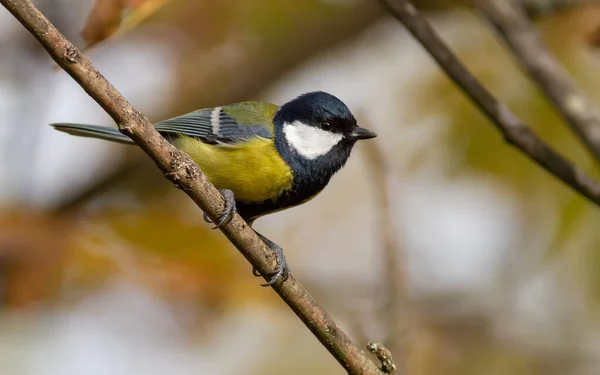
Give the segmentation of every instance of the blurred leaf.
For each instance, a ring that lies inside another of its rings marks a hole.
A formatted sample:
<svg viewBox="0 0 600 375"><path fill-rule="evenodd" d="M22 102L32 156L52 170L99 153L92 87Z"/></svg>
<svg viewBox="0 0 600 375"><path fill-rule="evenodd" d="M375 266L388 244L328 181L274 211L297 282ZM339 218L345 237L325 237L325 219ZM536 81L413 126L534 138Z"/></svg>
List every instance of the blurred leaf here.
<svg viewBox="0 0 600 375"><path fill-rule="evenodd" d="M596 2L592 1L587 4L571 7L566 11L557 13L543 20L539 25L547 43L553 44L552 49L556 51L564 48L568 48L575 44L584 45L588 47L596 48L600 42L600 5ZM570 45L559 46L566 41L565 40L569 41Z"/></svg>
<svg viewBox="0 0 600 375"><path fill-rule="evenodd" d="M129 5L132 10L131 12L127 12L122 22L120 27L115 36L120 36L130 31L149 18L153 15L171 0L128 0Z"/></svg>
<svg viewBox="0 0 600 375"><path fill-rule="evenodd" d="M43 213L17 209L0 215L0 300L2 305L12 307L28 307L35 306L48 301L56 295L60 285L60 275L62 271L65 258L65 244L69 237L69 232L63 222Z"/></svg>
<svg viewBox="0 0 600 375"><path fill-rule="evenodd" d="M85 49L87 50L99 43L113 36L120 36L136 27L163 7L170 0L96 0L92 9L89 15L82 33L84 40L88 43Z"/></svg>
<svg viewBox="0 0 600 375"><path fill-rule="evenodd" d="M87 43L88 43L85 49L88 49L100 42L108 38L116 32L120 25L125 4L123 0L96 0L82 31L82 36Z"/></svg>
<svg viewBox="0 0 600 375"><path fill-rule="evenodd" d="M153 195L135 194L134 199L128 194L128 203L117 198L123 191L116 189L102 198L109 202L113 199L120 200L114 205L97 205L92 213L85 214L85 225L73 229L74 239L68 261L70 273L67 283L77 295L87 294L90 288L96 288L117 277L147 288L168 301L200 304L205 308L219 309L226 305L233 306L251 301L278 300L272 293L262 293L262 289L257 286L260 281L252 276L250 267L236 251L234 247L217 231L210 230L210 226L203 221L201 212L188 201L187 197L175 191L159 197Z"/></svg>
<svg viewBox="0 0 600 375"><path fill-rule="evenodd" d="M591 31L589 34L587 39L589 44L593 47L596 48L600 46L600 26L598 26L598 27Z"/></svg>

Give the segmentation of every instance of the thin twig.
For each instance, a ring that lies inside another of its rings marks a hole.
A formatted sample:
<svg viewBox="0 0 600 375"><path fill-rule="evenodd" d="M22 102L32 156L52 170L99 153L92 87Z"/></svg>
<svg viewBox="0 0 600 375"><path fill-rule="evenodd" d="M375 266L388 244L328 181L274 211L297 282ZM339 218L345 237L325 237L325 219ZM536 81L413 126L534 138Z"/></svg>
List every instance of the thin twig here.
<svg viewBox="0 0 600 375"><path fill-rule="evenodd" d="M549 146L502 103L497 100L464 66L433 29L411 2L407 0L380 0L383 4L409 31L423 46L445 72L492 122L502 134L507 142L520 150L539 165L596 205L600 205L600 184L582 170Z"/></svg>
<svg viewBox="0 0 600 375"><path fill-rule="evenodd" d="M572 129L593 154L600 162L600 115L583 93L578 89L565 70L547 50L541 40L538 32L529 19L519 0L476 0L475 2L482 13L505 41L521 65L533 78L543 92L550 100Z"/></svg>
<svg viewBox="0 0 600 375"><path fill-rule="evenodd" d="M147 118L135 109L131 105L93 66L88 59L49 22L29 0L0 0L3 5L31 32L60 66L77 81L80 85L117 123L121 132L131 137L153 160L169 180L188 195L214 222L224 207L223 197L189 157L172 146L157 132ZM276 283L273 288L335 358L351 374L380 374L380 370L347 336L335 323L324 309L310 296L306 289L291 275L287 281ZM237 213L232 221L221 230L238 249L246 259L264 275L274 270L275 260L272 253Z"/></svg>
<svg viewBox="0 0 600 375"><path fill-rule="evenodd" d="M382 248L382 259L383 271L382 284L377 286L377 295L382 296L381 316L386 334L383 341L388 349L404 364L407 351L406 342L408 327L408 321L409 309L404 270L401 260L402 252L398 245L395 233L393 212L389 184L390 171L379 142L375 141L365 145L364 150L368 160L369 170L371 175L370 179L376 191L374 195L377 200L377 214L378 220L376 225L379 231L379 238L383 241Z"/></svg>

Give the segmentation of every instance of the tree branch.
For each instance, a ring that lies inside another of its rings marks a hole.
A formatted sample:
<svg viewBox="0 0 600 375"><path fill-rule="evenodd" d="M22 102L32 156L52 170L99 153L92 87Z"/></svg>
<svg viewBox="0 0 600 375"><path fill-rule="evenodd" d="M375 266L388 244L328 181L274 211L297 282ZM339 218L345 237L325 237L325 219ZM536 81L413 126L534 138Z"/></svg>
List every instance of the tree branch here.
<svg viewBox="0 0 600 375"><path fill-rule="evenodd" d="M187 155L177 150L157 132L147 118L131 106L127 101L95 68L86 57L53 26L29 0L0 0L3 5L30 31L54 59L117 123L121 132L129 136L150 156L167 178L188 195L214 221L225 206L222 196ZM379 369L346 335L335 323L325 310L310 296L306 289L291 275L287 281L276 283L273 288L335 358L351 374L380 374ZM221 230L249 262L263 274L274 271L275 259L272 253L237 213L232 221Z"/></svg>
<svg viewBox="0 0 600 375"><path fill-rule="evenodd" d="M574 84L567 73L551 54L546 49L537 31L529 19L519 0L476 0L476 5L506 42L521 65L534 79L540 88L551 101L572 129L600 162L600 115L586 97Z"/></svg>
<svg viewBox="0 0 600 375"><path fill-rule="evenodd" d="M381 322L385 329L385 335L382 341L394 356L398 360L404 365L408 356L408 339L410 327L409 318L411 314L404 265L401 260L403 256L402 250L396 238L395 222L391 205L391 194L389 186L390 168L386 160L380 143L376 141L365 145L363 149L367 158L372 183L376 191L377 205L378 209L377 216L378 220L376 224L382 244L382 258L383 270L382 285L377 286L376 295L381 297L382 301L381 312ZM407 371L400 371L401 375Z"/></svg>
<svg viewBox="0 0 600 375"><path fill-rule="evenodd" d="M394 15L423 46L445 72L492 122L502 134L507 142L514 146L547 171L584 196L597 205L600 205L600 184L575 165L549 146L502 103L497 100L464 66L409 0L380 0L385 7Z"/></svg>

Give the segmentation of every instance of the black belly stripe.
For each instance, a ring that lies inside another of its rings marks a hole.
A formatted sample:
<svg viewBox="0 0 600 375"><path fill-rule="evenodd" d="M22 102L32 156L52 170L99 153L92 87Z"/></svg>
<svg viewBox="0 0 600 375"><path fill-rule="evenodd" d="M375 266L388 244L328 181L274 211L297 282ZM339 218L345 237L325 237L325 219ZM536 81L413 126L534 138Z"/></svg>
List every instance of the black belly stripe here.
<svg viewBox="0 0 600 375"><path fill-rule="evenodd" d="M251 223L256 219L261 216L279 211L299 205L313 198L321 192L327 183L329 181L316 184L311 187L301 187L297 186L291 190L286 192L276 199L274 200L268 200L258 203L236 202L237 210L240 215L248 222Z"/></svg>

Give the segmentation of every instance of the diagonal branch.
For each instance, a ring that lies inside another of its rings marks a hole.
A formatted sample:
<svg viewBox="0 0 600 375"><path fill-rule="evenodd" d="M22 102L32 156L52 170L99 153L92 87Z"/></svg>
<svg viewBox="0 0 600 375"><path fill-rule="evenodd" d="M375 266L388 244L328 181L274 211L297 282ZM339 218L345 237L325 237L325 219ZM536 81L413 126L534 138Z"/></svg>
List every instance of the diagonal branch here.
<svg viewBox="0 0 600 375"><path fill-rule="evenodd" d="M521 0L476 0L475 3L491 24L506 42L521 65L533 78L544 93L550 100L566 121L571 128L600 162L600 114L580 90L576 86L563 68L546 49L537 31L529 19L524 8L522 7Z"/></svg>
<svg viewBox="0 0 600 375"><path fill-rule="evenodd" d="M514 146L547 171L600 207L600 184L575 165L549 146L502 103L497 100L464 66L409 0L380 0L383 4L409 31L423 46L445 72L492 122L502 134L507 142Z"/></svg>
<svg viewBox="0 0 600 375"><path fill-rule="evenodd" d="M189 157L172 146L157 132L147 118L135 109L131 105L94 67L87 58L50 23L29 0L0 0L3 5L20 21L43 46L54 60L111 116L118 125L121 132L129 136L151 157L167 178L188 195L214 222L225 205L221 195ZM310 296L306 289L291 275L287 281L276 283L273 288L335 358L351 374L380 374L379 369L347 336L336 324L325 310ZM221 230L250 263L264 275L273 271L275 260L272 253L237 213L232 221Z"/></svg>

